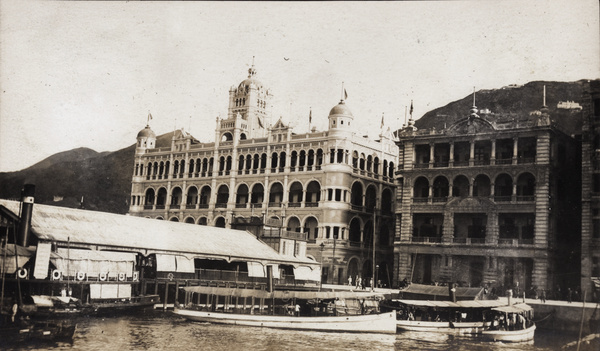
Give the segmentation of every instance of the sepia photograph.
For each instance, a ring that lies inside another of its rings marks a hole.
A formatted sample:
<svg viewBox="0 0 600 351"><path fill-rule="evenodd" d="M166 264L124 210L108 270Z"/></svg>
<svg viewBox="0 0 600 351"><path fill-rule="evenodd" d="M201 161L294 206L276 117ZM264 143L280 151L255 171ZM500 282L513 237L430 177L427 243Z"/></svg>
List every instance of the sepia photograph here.
<svg viewBox="0 0 600 351"><path fill-rule="evenodd" d="M596 351L600 349L600 4L597 0L465 1L90 1L4 0L0 6L0 350L58 350L441 350Z"/></svg>

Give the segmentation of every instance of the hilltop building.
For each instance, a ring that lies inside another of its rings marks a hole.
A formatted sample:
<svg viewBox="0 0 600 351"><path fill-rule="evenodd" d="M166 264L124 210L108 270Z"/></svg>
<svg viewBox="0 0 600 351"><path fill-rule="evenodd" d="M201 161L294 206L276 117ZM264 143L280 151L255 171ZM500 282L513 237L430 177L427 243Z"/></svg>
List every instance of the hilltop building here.
<svg viewBox="0 0 600 351"><path fill-rule="evenodd" d="M284 255L306 255L322 263L322 282L346 283L349 276L367 278L373 277L373 267L377 270L376 279L389 286L393 259L394 205L396 186L394 179L398 157L398 148L390 132L381 132L379 140L373 140L354 134L353 127L354 117L343 99L329 111L328 130L297 134L281 119L272 122L267 111L272 96L271 91L256 78L256 71L252 65L247 79L229 89L228 115L223 119L217 118L214 142L203 143L182 130L176 131L169 148L155 148L156 136L148 125L137 136L130 211L131 215L195 224L248 230Z"/></svg>
<svg viewBox="0 0 600 351"><path fill-rule="evenodd" d="M545 102L540 115L525 115L518 119L499 114L480 116L475 105L464 118L446 126L445 118L436 116L436 123L431 129L417 130L411 117L407 127L399 132L400 163L398 171L394 275L395 279L426 283L443 282L456 282L464 286L487 286L501 293L510 288L520 291L534 289L553 289L557 284L577 286L579 267L568 266L566 258L578 254L580 178L577 158L578 141L565 133L552 123Z"/></svg>
<svg viewBox="0 0 600 351"><path fill-rule="evenodd" d="M590 292L595 288L597 292L600 291L600 80L589 81L584 93L582 104L583 121L582 146L582 214L581 243L581 286L583 290Z"/></svg>

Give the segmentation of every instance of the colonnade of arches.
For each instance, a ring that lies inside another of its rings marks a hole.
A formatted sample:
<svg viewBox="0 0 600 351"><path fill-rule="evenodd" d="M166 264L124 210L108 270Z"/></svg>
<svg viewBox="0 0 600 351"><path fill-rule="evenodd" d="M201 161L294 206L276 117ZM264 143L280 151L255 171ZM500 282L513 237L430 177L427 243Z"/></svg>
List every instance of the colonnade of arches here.
<svg viewBox="0 0 600 351"><path fill-rule="evenodd" d="M271 173L284 172L289 165L289 172L296 172L320 170L325 160L323 149L314 149L303 150L293 150L288 154L284 151L272 152L270 156L266 153L241 154L234 160L232 155L223 155L217 158L211 157L192 158L187 161L183 159L177 159L173 161L158 161L143 163L136 163L134 175L144 177L148 180L164 179L191 178L212 177L215 170L218 176L230 175L233 170L234 162L237 162L237 174L262 174L269 168ZM356 171L369 176L394 178L395 163L384 159L382 163L377 155L366 155L353 150L352 157L352 166ZM349 151L344 149L331 149L329 162L349 164L348 159Z"/></svg>
<svg viewBox="0 0 600 351"><path fill-rule="evenodd" d="M536 179L534 175L528 172L523 172L516 177L516 180L510 175L506 173L501 173L495 176L493 183L488 175L484 174L479 174L470 181L468 177L464 175L458 175L452 179L451 186L447 177L442 175L437 176L431 181L429 177L421 176L417 177L413 184L413 197L414 201L424 201L431 199L434 201L446 201L448 197L491 197L496 201L534 201L536 183Z"/></svg>

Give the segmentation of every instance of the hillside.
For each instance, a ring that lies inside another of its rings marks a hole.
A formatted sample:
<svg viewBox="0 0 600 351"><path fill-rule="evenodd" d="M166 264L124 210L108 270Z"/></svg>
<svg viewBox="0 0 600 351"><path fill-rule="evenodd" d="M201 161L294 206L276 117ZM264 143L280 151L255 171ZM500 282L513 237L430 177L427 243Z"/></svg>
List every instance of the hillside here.
<svg viewBox="0 0 600 351"><path fill-rule="evenodd" d="M490 111L490 115L480 114L484 118L492 120L496 118L527 118L530 112L541 109L543 102L543 86L546 85L546 101L552 121L560 125L567 134L579 134L581 129L581 120L579 110L558 109L557 104L561 101L569 101L580 102L587 80L581 80L573 82L534 81L521 86L512 86L489 90L481 90L476 92L476 105L480 112L486 109ZM429 129L433 127L440 129L468 116L470 109L473 105L473 96L471 94L461 99L450 103L444 106L428 112L415 122L415 126L419 129Z"/></svg>
<svg viewBox="0 0 600 351"><path fill-rule="evenodd" d="M21 171L0 173L0 198L6 198L19 199L21 190L24 183L31 183L36 185L35 201L38 203L69 207L79 207L82 197L84 207L88 209L125 214L128 210L135 149L135 144L117 151L98 153L90 149L80 148L56 154ZM165 147L170 146L173 132L161 135L157 139L157 147Z"/></svg>

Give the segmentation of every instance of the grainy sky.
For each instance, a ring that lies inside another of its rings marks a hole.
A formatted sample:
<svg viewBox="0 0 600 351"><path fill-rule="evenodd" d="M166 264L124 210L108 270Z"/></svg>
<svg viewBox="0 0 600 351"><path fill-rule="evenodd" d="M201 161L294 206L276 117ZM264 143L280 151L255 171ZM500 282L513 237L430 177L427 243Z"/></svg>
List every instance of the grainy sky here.
<svg viewBox="0 0 600 351"><path fill-rule="evenodd" d="M299 132L308 131L308 115L311 108L313 124L324 130L329 110L339 101L343 82L349 98L345 101L354 115L357 132L376 136L384 113L386 127L397 128L404 122L406 106L414 99L414 117L470 94L473 90L498 88L510 84L522 84L535 80L569 81L600 78L599 8L597 0L382 2L104 2L23 1L1 0L0 9L0 172L23 169L53 154L79 147L88 147L98 151L114 151L133 144L138 131L145 126L149 110L152 114L151 126L158 135L183 127L203 142L214 141L215 117L227 115L228 89L245 79L254 56L257 78L273 91L272 123L281 117Z"/></svg>

